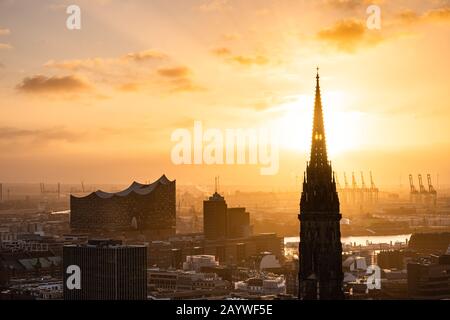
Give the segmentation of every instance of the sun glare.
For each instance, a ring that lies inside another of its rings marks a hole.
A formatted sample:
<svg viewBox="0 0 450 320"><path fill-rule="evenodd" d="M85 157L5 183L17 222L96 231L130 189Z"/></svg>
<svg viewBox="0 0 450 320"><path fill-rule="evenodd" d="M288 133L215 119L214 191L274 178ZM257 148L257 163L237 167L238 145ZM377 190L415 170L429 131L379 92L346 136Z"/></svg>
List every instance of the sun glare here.
<svg viewBox="0 0 450 320"><path fill-rule="evenodd" d="M326 135L328 150L330 157L336 156L346 151L357 149L360 144L361 139L360 130L360 124L361 113L345 111L347 100L344 94L340 92L330 92L322 95L324 110ZM312 126L314 102L314 97L307 95L298 95L294 101L272 108L272 111L278 111L281 115L274 120L276 130L281 133L279 143L282 149L301 153L310 151Z"/></svg>

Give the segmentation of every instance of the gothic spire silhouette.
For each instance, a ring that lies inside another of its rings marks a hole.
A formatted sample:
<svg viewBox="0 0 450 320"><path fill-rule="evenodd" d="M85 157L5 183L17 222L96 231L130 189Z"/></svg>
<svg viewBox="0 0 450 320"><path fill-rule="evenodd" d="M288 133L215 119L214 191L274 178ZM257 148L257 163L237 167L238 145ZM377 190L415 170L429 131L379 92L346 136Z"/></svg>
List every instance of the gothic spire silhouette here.
<svg viewBox="0 0 450 320"><path fill-rule="evenodd" d="M328 160L326 144L323 110L320 87L320 77L317 71L311 152L310 160L306 169L300 203L300 213L298 217L300 221L299 268L299 298L306 300L321 299L319 300L343 299L342 283L343 279L342 264L342 249L340 227L341 214L339 200L331 164Z"/></svg>
<svg viewBox="0 0 450 320"><path fill-rule="evenodd" d="M327 150L326 145L326 138L324 124L323 108L322 104L320 84L320 78L318 69L317 69L315 98L314 111L313 127L312 138L311 153L310 164L311 167L323 167L328 164Z"/></svg>

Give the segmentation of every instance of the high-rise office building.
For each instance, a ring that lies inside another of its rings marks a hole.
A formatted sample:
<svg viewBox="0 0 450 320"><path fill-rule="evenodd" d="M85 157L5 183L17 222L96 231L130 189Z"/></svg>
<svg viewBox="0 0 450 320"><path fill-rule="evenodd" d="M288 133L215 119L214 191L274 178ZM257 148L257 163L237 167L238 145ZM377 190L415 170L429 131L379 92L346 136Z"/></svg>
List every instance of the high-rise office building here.
<svg viewBox="0 0 450 320"><path fill-rule="evenodd" d="M228 208L227 213L227 237L233 239L246 237L250 236L250 216L249 212L247 212L245 208Z"/></svg>
<svg viewBox="0 0 450 320"><path fill-rule="evenodd" d="M121 241L103 240L91 240L85 245L68 245L63 248L64 282L64 300L147 300L147 246L138 246L122 245ZM69 288L68 284L71 273L66 272L73 266L79 268L80 284L79 288Z"/></svg>
<svg viewBox="0 0 450 320"><path fill-rule="evenodd" d="M203 211L204 215L204 231L205 239L209 240L228 239L234 239L247 237L251 235L250 220L250 216L245 208L228 208L227 204L223 196L222 196L216 191L208 200L204 201Z"/></svg>
<svg viewBox="0 0 450 320"><path fill-rule="evenodd" d="M224 239L227 237L227 204L223 196L222 196L216 191L209 199L204 201L203 205L204 223L204 232L205 238L209 240Z"/></svg>
<svg viewBox="0 0 450 320"><path fill-rule="evenodd" d="M341 242L340 223L341 218L339 198L336 189L336 184L331 164L328 160L325 135L324 121L320 89L319 74L317 73L311 153L303 183L303 190L301 195L299 221L301 225L299 251L300 257L299 264L299 298L307 300L319 299L323 300L338 299L343 299L342 246Z"/></svg>

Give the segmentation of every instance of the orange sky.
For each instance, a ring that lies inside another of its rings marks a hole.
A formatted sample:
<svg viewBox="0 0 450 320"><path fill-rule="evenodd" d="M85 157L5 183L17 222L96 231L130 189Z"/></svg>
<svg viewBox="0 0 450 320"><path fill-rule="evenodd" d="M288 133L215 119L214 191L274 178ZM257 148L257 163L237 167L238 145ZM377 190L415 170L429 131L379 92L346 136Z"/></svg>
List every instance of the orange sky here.
<svg viewBox="0 0 450 320"><path fill-rule="evenodd" d="M66 8L72 1L50 1L0 0L0 182L71 182L126 183L132 180L150 181L164 173L183 184L212 183L214 175L220 175L223 184L244 184L270 186L295 185L296 176L302 176L309 149L316 66L320 66L328 144L335 170L339 173L372 170L379 185L398 185L401 178L405 185L408 173L439 174L441 184L450 183L450 127L448 123L450 112L448 73L450 69L450 2L443 0L421 1L378 1L382 15L382 30L368 30L366 8L374 1L358 0L221 0L155 1L77 0L82 12L82 30L70 31L65 27ZM205 127L220 129L263 127L272 124L287 131L290 138L280 141L280 170L276 176L261 176L257 165L174 166L171 161L171 133L178 128L192 129L194 121L201 121Z"/></svg>

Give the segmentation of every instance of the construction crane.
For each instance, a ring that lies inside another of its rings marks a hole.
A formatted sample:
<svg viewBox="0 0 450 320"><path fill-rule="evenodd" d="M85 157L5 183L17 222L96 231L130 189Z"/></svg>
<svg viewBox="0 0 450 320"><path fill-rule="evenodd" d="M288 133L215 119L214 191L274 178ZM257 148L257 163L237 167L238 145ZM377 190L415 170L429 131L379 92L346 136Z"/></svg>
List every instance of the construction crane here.
<svg viewBox="0 0 450 320"><path fill-rule="evenodd" d="M366 187L364 176L363 172L362 171L360 172L361 176L361 200L363 203L366 197L365 196L365 195L367 192L368 191Z"/></svg>
<svg viewBox="0 0 450 320"><path fill-rule="evenodd" d="M432 184L431 175L429 174L427 174L428 187L428 191L429 193L433 198L433 204L436 205L437 192L435 188L434 188Z"/></svg>
<svg viewBox="0 0 450 320"><path fill-rule="evenodd" d="M420 173L418 176L419 182L420 194L424 194L422 195L428 194L428 192L424 186L423 183L422 176Z"/></svg>
<svg viewBox="0 0 450 320"><path fill-rule="evenodd" d="M348 181L347 178L345 171L344 173L344 177L345 189L348 189L349 187Z"/></svg>
<svg viewBox="0 0 450 320"><path fill-rule="evenodd" d="M356 173L352 172L352 194L353 200L352 198L353 203L356 203L356 195L358 188L357 182L356 181L355 174Z"/></svg>
<svg viewBox="0 0 450 320"><path fill-rule="evenodd" d="M358 186L356 181L355 174L356 173L352 172L352 187L354 190L358 189Z"/></svg>
<svg viewBox="0 0 450 320"><path fill-rule="evenodd" d="M378 196L379 190L376 186L373 179L372 172L371 170L370 173L370 178L371 188L370 186L371 194L371 200L375 200L377 203L378 199Z"/></svg>
<svg viewBox="0 0 450 320"><path fill-rule="evenodd" d="M419 193L414 185L413 180L413 175L411 174L409 175L410 187L410 193L411 201L416 200L417 200L417 196Z"/></svg>
<svg viewBox="0 0 450 320"><path fill-rule="evenodd" d="M45 188L45 184L44 183L40 183L40 190L41 194L45 194L46 193Z"/></svg>
<svg viewBox="0 0 450 320"><path fill-rule="evenodd" d="M420 174L418 175L419 183L419 190L421 198L421 199L424 203L428 204L430 199L429 200L429 195L428 191L423 184L422 175Z"/></svg>

